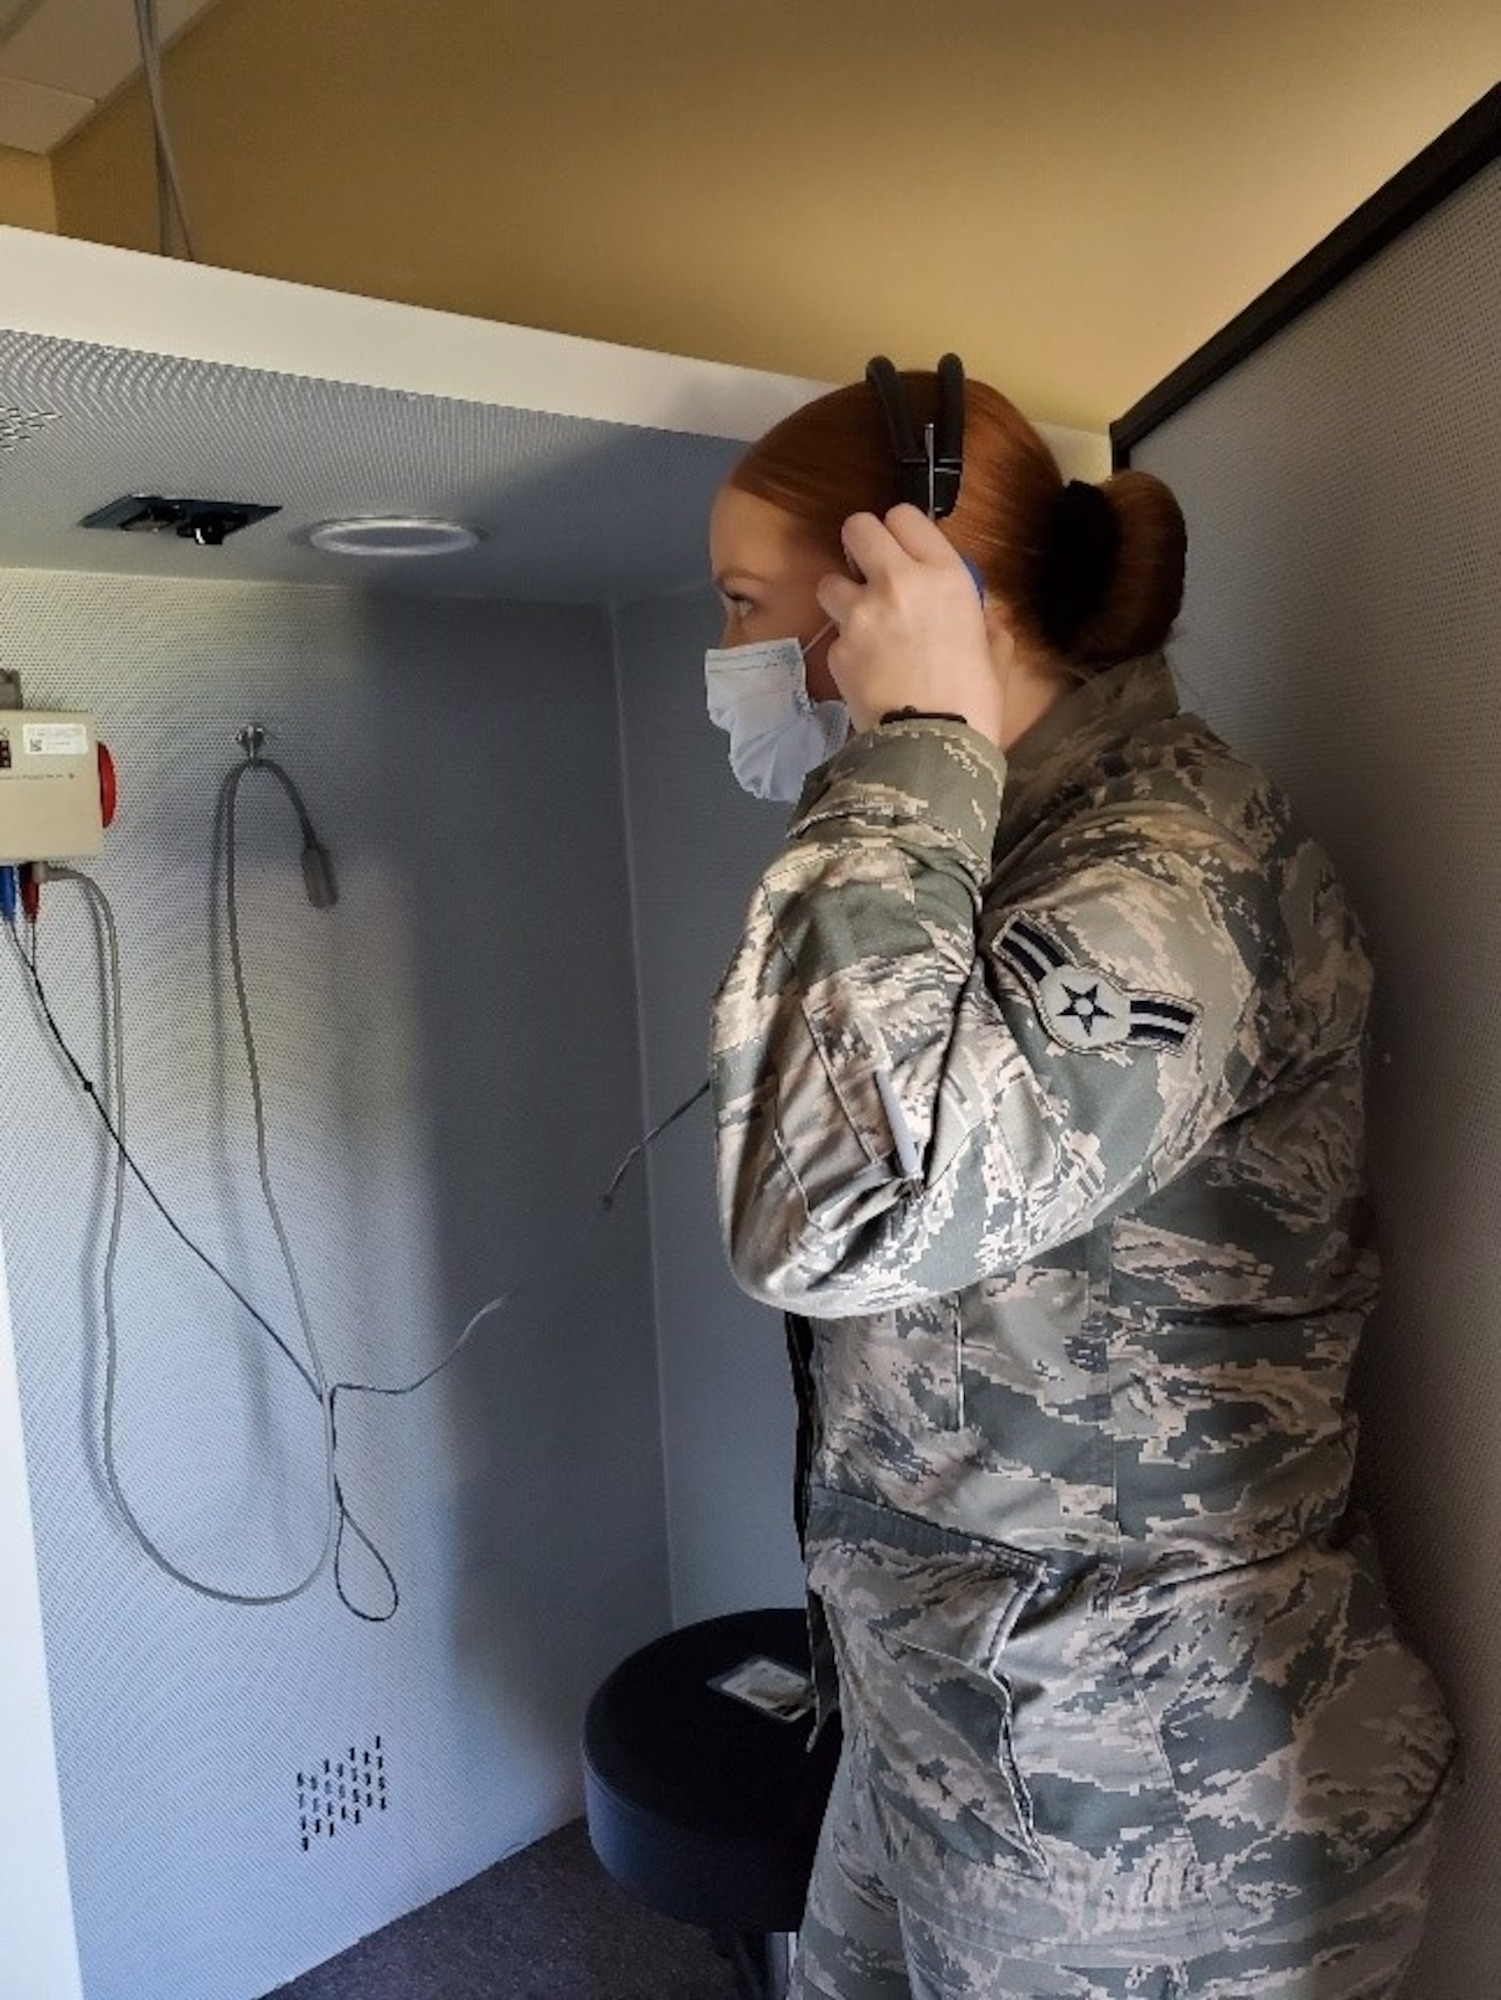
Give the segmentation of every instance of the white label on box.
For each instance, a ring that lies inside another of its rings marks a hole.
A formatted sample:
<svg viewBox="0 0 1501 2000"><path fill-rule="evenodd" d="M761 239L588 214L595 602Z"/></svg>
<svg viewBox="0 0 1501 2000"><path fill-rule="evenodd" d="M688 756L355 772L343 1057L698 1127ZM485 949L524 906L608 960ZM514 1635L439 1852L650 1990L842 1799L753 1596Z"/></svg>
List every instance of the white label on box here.
<svg viewBox="0 0 1501 2000"><path fill-rule="evenodd" d="M71 722L23 723L23 738L25 753L31 756L86 756L88 749L88 732L85 725Z"/></svg>

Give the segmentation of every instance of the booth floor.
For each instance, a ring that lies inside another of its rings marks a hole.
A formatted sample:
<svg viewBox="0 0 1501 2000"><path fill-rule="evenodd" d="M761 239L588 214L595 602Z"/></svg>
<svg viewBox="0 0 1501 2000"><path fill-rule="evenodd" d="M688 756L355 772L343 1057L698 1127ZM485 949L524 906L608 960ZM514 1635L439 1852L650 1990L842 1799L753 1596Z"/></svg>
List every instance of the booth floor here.
<svg viewBox="0 0 1501 2000"><path fill-rule="evenodd" d="M267 2000L735 2000L736 1984L730 1964L716 1953L707 1934L656 1915L622 1894L591 1853L583 1821L570 1824L267 1996Z"/></svg>

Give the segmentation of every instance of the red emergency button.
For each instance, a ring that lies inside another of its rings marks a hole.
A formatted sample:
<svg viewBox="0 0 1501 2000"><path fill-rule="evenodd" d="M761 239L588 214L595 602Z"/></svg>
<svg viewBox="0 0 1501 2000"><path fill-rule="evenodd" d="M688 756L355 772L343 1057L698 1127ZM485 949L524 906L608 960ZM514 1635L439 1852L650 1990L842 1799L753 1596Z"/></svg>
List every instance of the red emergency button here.
<svg viewBox="0 0 1501 2000"><path fill-rule="evenodd" d="M102 825L107 828L112 824L117 805L117 781L114 761L106 745L101 742L96 745L97 751Z"/></svg>

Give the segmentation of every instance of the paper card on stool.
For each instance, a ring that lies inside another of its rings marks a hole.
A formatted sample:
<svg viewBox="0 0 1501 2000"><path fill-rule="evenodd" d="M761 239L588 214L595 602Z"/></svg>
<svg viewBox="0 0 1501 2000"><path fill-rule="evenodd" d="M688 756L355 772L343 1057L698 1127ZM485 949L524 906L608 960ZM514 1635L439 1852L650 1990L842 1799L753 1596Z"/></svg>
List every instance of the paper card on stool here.
<svg viewBox="0 0 1501 2000"><path fill-rule="evenodd" d="M779 1720L795 1720L811 1712L814 1704L813 1684L807 1675L765 1656L753 1656L726 1672L710 1679L709 1685L750 1705Z"/></svg>

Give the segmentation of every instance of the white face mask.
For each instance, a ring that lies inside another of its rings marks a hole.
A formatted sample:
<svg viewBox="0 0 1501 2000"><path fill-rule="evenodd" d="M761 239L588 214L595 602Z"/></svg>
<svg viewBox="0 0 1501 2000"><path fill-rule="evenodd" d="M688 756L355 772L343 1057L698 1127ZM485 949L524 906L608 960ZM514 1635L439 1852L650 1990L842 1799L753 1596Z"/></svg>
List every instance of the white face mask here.
<svg viewBox="0 0 1501 2000"><path fill-rule="evenodd" d="M754 797L795 802L809 773L839 750L850 732L849 711L842 701L814 701L806 691L806 654L834 625L831 619L805 648L793 637L706 650L705 663L708 713L712 722L730 735L729 760L739 784Z"/></svg>

